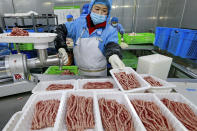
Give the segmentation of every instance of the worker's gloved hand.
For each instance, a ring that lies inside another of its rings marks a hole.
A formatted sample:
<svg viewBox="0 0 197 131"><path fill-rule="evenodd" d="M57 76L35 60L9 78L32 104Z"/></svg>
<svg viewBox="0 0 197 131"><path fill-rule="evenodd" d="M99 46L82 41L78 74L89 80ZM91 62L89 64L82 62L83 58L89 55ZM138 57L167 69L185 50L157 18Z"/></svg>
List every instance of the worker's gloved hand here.
<svg viewBox="0 0 197 131"><path fill-rule="evenodd" d="M120 44L120 46L123 50L124 49L128 47L128 44L127 44L123 42Z"/></svg>
<svg viewBox="0 0 197 131"><path fill-rule="evenodd" d="M125 31L120 31L120 33L123 37L124 32Z"/></svg>
<svg viewBox="0 0 197 131"><path fill-rule="evenodd" d="M65 25L63 24L60 25L59 24L55 30L56 35L57 33L56 39L54 41L55 46L56 50L59 50L61 48L67 49L66 40L67 34L67 30Z"/></svg>
<svg viewBox="0 0 197 131"><path fill-rule="evenodd" d="M119 69L123 69L125 66L123 62L121 60L118 55L115 54L109 57L109 63L111 63L113 69L117 69L115 68Z"/></svg>
<svg viewBox="0 0 197 131"><path fill-rule="evenodd" d="M58 48L59 56L61 59L63 64L66 65L68 62L68 54L67 54L65 49L64 48L60 48L59 50Z"/></svg>

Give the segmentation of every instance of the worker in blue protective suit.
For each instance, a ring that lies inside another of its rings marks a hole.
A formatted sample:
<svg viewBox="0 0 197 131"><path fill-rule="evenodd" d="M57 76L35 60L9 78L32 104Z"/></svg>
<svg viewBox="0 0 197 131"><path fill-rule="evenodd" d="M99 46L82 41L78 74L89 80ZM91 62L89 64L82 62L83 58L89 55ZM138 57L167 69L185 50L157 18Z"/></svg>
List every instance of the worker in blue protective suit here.
<svg viewBox="0 0 197 131"><path fill-rule="evenodd" d="M82 11L81 16L85 16L88 15L89 3L85 4L84 4L82 8Z"/></svg>
<svg viewBox="0 0 197 131"><path fill-rule="evenodd" d="M109 62L112 66L112 68L124 68L124 64L121 60L121 49L118 44L118 33L116 29L111 26L108 22L110 19L110 14L112 2L111 0L91 0L89 7L89 15L80 17L72 22L67 22L64 24L58 26L55 31L58 34L55 40L55 46L58 51L60 56L63 58L64 64L66 64L68 60L67 49L65 42L66 37L72 38L74 42L74 46L73 50L75 62L79 69L80 75L91 76L107 76L107 63Z"/></svg>
<svg viewBox="0 0 197 131"><path fill-rule="evenodd" d="M125 32L123 27L119 22L118 24L119 21L117 17L113 17L111 20L111 25L118 30L118 31L122 36Z"/></svg>
<svg viewBox="0 0 197 131"><path fill-rule="evenodd" d="M69 22L73 21L73 17L70 13L68 16L67 14L67 22Z"/></svg>

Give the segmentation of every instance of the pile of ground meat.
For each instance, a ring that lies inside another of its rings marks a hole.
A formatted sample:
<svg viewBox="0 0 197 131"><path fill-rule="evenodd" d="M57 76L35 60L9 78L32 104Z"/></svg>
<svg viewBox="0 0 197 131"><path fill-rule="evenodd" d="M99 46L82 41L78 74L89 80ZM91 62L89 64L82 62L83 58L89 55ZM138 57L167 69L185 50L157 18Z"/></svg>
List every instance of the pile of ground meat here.
<svg viewBox="0 0 197 131"><path fill-rule="evenodd" d="M156 86L154 87L158 86L156 87L163 86L160 82L153 79L152 77L148 76L143 78L145 79L143 80L145 80L152 86Z"/></svg>
<svg viewBox="0 0 197 131"><path fill-rule="evenodd" d="M174 131L174 127L173 129L172 124L171 122L170 124L166 117L162 115L161 111L157 105L153 102L151 102L140 100L131 100L131 102L135 109L142 122L147 130L148 131Z"/></svg>
<svg viewBox="0 0 197 131"><path fill-rule="evenodd" d="M176 117L178 120L182 122L182 123L188 130L193 131L197 131L197 116L187 104L179 102L171 101L165 98L161 100L167 107Z"/></svg>
<svg viewBox="0 0 197 131"><path fill-rule="evenodd" d="M28 31L26 31L17 27L15 27L11 30L13 31L7 36L29 36L29 35Z"/></svg>
<svg viewBox="0 0 197 131"><path fill-rule="evenodd" d="M76 75L74 73L69 71L70 70L65 70L60 74L63 75Z"/></svg>
<svg viewBox="0 0 197 131"><path fill-rule="evenodd" d="M113 84L110 82L89 82L85 84L84 83L83 89L113 89Z"/></svg>
<svg viewBox="0 0 197 131"><path fill-rule="evenodd" d="M125 106L126 105L120 104L114 100L107 100L103 98L102 98L98 100L99 106L99 108L102 121L103 126L105 130L106 131L134 131L134 127L131 115L128 110Z"/></svg>
<svg viewBox="0 0 197 131"><path fill-rule="evenodd" d="M67 130L70 131L84 131L86 129L94 129L95 125L94 115L93 112L93 98L90 97L86 98L87 97L71 95L67 100L66 113L66 122Z"/></svg>
<svg viewBox="0 0 197 131"><path fill-rule="evenodd" d="M34 113L32 123L31 129L34 130L36 130L49 127L53 127L55 122L56 117L58 110L60 102L59 100L47 100L43 101L39 101L36 105L34 111Z"/></svg>
<svg viewBox="0 0 197 131"><path fill-rule="evenodd" d="M64 90L68 89L72 89L75 87L71 84L52 84L48 86L49 87L45 89L48 91L57 90Z"/></svg>
<svg viewBox="0 0 197 131"><path fill-rule="evenodd" d="M139 88L141 86L138 80L137 80L135 75L131 73L130 74L126 74L126 72L121 72L117 73L114 73L115 76L123 88L124 90L128 90L136 88Z"/></svg>

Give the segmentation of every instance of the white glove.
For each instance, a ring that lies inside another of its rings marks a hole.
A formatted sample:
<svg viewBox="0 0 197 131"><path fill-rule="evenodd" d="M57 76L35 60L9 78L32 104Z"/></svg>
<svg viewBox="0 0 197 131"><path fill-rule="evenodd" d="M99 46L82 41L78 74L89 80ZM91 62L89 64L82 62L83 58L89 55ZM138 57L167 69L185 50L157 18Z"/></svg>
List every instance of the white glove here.
<svg viewBox="0 0 197 131"><path fill-rule="evenodd" d="M111 63L113 69L118 68L119 69L123 69L125 66L123 62L121 60L118 55L115 54L109 57L109 63Z"/></svg>
<svg viewBox="0 0 197 131"><path fill-rule="evenodd" d="M61 48L57 51L59 52L59 56L61 59L63 64L66 65L68 62L68 55L65 50L64 48Z"/></svg>
<svg viewBox="0 0 197 131"><path fill-rule="evenodd" d="M125 43L123 41L120 45L121 48L124 49L128 47L129 46Z"/></svg>

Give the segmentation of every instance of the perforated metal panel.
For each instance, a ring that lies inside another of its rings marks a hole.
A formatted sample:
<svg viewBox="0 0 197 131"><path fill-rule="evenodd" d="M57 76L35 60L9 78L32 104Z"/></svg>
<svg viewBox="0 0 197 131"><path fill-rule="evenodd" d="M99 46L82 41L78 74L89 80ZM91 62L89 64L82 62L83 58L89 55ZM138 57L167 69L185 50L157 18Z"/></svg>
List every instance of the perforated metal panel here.
<svg viewBox="0 0 197 131"><path fill-rule="evenodd" d="M119 18L119 24L120 22L123 26L126 32L132 32L134 29L134 20L135 10L134 6L135 0L114 0L113 3L111 15L113 18L114 16Z"/></svg>
<svg viewBox="0 0 197 131"><path fill-rule="evenodd" d="M196 15L197 11L197 0L187 0L186 7L185 6L185 11L182 23L182 27L184 28L188 28L197 29L197 19Z"/></svg>
<svg viewBox="0 0 197 131"><path fill-rule="evenodd" d="M158 19L158 26L172 27L177 28L181 27L183 16L185 8L186 0L160 0L159 6Z"/></svg>
<svg viewBox="0 0 197 131"><path fill-rule="evenodd" d="M157 23L157 19L158 5L158 0L137 0L136 21L135 30L137 31L134 31L138 33L145 32L150 32L154 31Z"/></svg>

